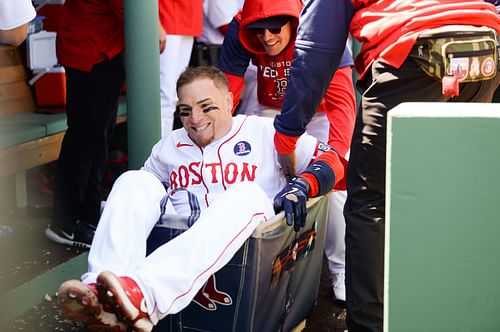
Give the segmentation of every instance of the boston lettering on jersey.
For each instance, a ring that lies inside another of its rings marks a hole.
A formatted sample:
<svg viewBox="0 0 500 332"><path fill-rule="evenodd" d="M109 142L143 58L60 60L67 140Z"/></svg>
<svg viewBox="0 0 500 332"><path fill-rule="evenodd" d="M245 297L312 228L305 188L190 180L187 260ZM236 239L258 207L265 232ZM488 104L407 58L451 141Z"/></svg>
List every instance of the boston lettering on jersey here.
<svg viewBox="0 0 500 332"><path fill-rule="evenodd" d="M257 168L257 165L252 165L247 162L237 163L239 162L230 162L225 164L217 163L204 163L196 161L198 162L192 162L186 165L181 165L177 168L172 170L170 174L170 185L171 189L175 189L179 187L186 188L189 186L201 184L202 182L214 184L222 182L229 184L233 184L237 182L250 181L254 181Z"/></svg>

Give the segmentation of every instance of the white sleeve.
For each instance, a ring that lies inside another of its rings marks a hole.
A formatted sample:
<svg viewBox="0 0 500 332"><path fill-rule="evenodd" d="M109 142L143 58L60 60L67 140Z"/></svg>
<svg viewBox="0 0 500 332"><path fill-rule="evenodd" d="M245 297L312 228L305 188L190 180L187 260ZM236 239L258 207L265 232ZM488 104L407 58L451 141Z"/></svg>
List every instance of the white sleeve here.
<svg viewBox="0 0 500 332"><path fill-rule="evenodd" d="M169 186L168 170L167 163L163 162L161 156L167 155L164 148L168 145L167 139L162 139L156 144L154 146L150 155L147 160L146 160L142 169L151 173L157 177L164 185Z"/></svg>
<svg viewBox="0 0 500 332"><path fill-rule="evenodd" d="M8 30L16 28L32 20L36 16L36 12L30 0L0 0L0 30Z"/></svg>
<svg viewBox="0 0 500 332"><path fill-rule="evenodd" d="M295 152L296 154L296 173L299 174L303 172L313 160L315 156L317 149L318 144L318 140L314 137L305 133L298 139Z"/></svg>
<svg viewBox="0 0 500 332"><path fill-rule="evenodd" d="M225 25L230 23L233 18L236 14L241 8L239 1L233 0L205 0L205 15L208 20L213 27L218 28Z"/></svg>

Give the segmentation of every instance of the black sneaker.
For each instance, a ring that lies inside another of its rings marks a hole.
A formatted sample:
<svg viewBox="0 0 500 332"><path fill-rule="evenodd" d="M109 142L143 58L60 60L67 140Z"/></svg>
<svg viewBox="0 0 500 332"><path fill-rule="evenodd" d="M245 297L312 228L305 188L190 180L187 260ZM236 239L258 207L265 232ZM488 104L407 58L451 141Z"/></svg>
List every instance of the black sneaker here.
<svg viewBox="0 0 500 332"><path fill-rule="evenodd" d="M72 232L67 232L60 228L55 225L50 225L46 228L45 233L48 238L58 243L82 248L90 248L95 232L95 226L84 223L77 222L73 228Z"/></svg>

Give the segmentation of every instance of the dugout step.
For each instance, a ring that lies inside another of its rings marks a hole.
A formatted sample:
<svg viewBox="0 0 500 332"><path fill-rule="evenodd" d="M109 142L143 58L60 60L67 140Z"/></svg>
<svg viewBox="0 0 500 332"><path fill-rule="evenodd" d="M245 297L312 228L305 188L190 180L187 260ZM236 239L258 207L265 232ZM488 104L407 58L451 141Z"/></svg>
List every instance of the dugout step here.
<svg viewBox="0 0 500 332"><path fill-rule="evenodd" d="M3 212L0 217L0 327L7 321L21 315L35 305L41 303L46 295L53 295L62 281L70 278L79 277L86 265L86 250L60 245L48 239L43 232L51 220L42 217L30 216L26 213L26 209L19 209L7 213ZM0 331L6 331L3 327Z"/></svg>

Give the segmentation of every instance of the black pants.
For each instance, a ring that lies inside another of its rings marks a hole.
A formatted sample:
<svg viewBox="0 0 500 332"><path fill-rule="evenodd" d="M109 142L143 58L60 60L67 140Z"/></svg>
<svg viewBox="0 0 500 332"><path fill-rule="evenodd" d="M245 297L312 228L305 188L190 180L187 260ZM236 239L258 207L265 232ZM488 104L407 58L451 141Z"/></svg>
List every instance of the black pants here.
<svg viewBox="0 0 500 332"><path fill-rule="evenodd" d="M107 161L109 144L116 120L118 101L125 75L123 57L120 55L111 60L95 64L91 72L86 72L66 67L67 107L67 117L68 129L64 136L57 166L54 193L54 201L52 223L69 232L77 220L96 226L100 215L101 189L101 181L105 165Z"/></svg>
<svg viewBox="0 0 500 332"><path fill-rule="evenodd" d="M490 102L494 92L500 81L500 73L492 80L464 84L460 85L460 95L452 99L441 94L441 82L427 76L411 59L407 59L401 68L397 69L377 61L372 65L370 73L358 84L358 88L363 91L354 131L347 174L347 186L348 196L344 211L346 222L346 267L347 321L349 332L366 331L383 331L383 301L385 212L386 124L388 111L402 102Z"/></svg>

